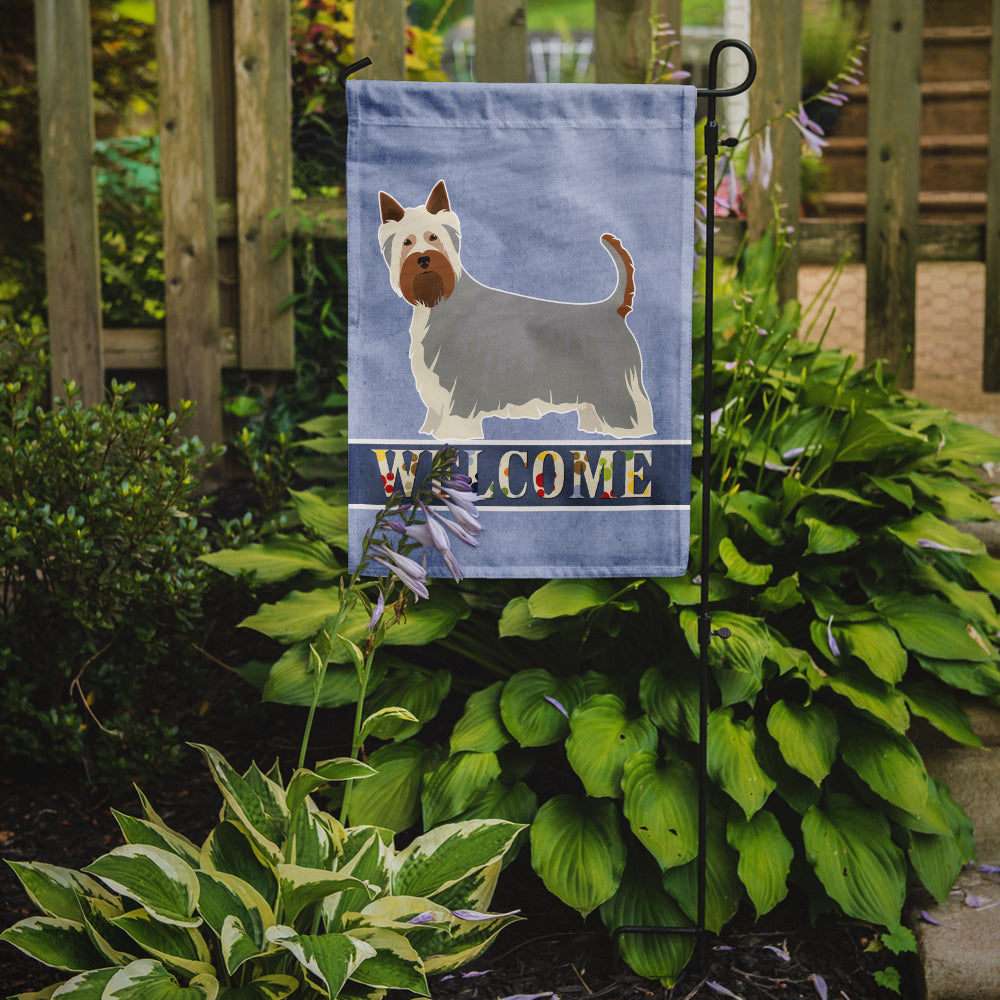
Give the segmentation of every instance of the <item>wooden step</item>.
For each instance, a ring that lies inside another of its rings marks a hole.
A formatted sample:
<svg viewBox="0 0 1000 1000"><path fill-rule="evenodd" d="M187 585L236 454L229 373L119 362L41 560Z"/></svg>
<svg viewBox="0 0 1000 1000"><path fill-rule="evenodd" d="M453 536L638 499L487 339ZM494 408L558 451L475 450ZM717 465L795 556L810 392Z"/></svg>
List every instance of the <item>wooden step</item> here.
<svg viewBox="0 0 1000 1000"><path fill-rule="evenodd" d="M986 201L986 192L919 192L919 213L922 220L943 220L981 223L985 217ZM817 196L815 200L826 217L833 218L865 220L867 199L863 191L849 192L831 192Z"/></svg>
<svg viewBox="0 0 1000 1000"><path fill-rule="evenodd" d="M976 25L968 27L951 26L926 27L923 34L923 51L920 76L925 83L966 80L988 80L990 75L990 50L992 31L989 25Z"/></svg>

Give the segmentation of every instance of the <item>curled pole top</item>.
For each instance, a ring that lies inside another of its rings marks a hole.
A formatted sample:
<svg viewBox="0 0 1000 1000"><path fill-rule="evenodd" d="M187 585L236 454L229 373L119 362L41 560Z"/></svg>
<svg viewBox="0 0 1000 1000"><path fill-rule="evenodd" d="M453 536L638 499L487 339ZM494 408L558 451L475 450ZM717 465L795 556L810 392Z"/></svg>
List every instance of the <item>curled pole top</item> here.
<svg viewBox="0 0 1000 1000"><path fill-rule="evenodd" d="M736 96L748 90L755 80L757 69L756 57L749 44L741 40L735 39L723 39L715 44L709 58L708 88L699 88L697 92L698 96L712 98ZM736 48L743 52L749 65L747 75L743 82L733 88L717 88L718 64L720 55L727 48Z"/></svg>

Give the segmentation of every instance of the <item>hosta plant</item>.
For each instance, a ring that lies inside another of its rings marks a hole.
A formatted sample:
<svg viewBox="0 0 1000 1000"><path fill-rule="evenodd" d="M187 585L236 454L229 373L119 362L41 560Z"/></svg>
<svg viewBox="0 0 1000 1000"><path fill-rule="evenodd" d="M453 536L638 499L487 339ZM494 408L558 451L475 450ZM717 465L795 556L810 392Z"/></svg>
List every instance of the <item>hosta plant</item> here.
<svg viewBox="0 0 1000 1000"><path fill-rule="evenodd" d="M427 974L452 970L477 956L517 914L488 912L500 867L522 827L500 820L446 824L397 850L391 831L373 826L346 827L317 807L311 795L329 782L369 779L374 770L353 758L339 758L297 770L285 784L275 766L267 774L254 765L241 775L215 750L201 746L224 802L220 820L200 846L167 826L141 794L142 819L115 813L126 841L79 872L43 863L12 862L11 866L41 913L7 928L0 938L64 974L64 982L39 995L77 1000L277 1000L285 997L380 998L391 988L428 996Z"/></svg>

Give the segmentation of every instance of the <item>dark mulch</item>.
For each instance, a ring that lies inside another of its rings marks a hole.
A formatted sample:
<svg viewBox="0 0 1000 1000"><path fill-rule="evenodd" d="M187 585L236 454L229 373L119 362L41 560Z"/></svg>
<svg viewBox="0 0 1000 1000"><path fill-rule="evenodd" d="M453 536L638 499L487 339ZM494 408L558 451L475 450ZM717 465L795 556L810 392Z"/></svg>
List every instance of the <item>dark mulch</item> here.
<svg viewBox="0 0 1000 1000"><path fill-rule="evenodd" d="M584 922L545 892L522 855L502 876L494 907L501 910L520 908L526 920L504 931L491 949L468 969L449 978L433 977L430 984L435 1000L491 1000L518 995L555 995L566 1000L681 1000L726 996L725 990L745 1000L786 1000L827 995L833 1000L884 1000L892 996L875 984L872 973L892 963L903 972L902 997L918 994L903 962L883 952L865 951L872 940L872 929L856 922L826 918L811 927L801 901L788 902L755 926L751 916L742 913L720 938L706 941L707 968L687 970L672 991L634 975L615 955L595 916ZM110 807L136 815L139 811L134 794L123 792L108 796L73 783L73 776L7 775L0 780L0 859L37 860L78 869L122 841ZM154 806L167 823L197 840L205 835L214 823L220 800L206 769L192 750L192 767L149 793ZM5 944L0 944L0 995L42 987L61 978ZM33 910L9 868L0 865L0 928L31 914ZM256 744L290 749L291 730L280 716L274 724L279 735ZM246 761L245 746L221 740L219 745L237 764Z"/></svg>

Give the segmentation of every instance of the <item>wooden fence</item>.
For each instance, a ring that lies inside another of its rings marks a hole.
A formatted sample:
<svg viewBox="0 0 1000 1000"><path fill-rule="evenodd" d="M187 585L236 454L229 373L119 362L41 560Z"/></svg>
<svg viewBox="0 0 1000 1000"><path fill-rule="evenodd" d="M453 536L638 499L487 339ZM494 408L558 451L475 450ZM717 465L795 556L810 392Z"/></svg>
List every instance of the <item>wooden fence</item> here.
<svg viewBox="0 0 1000 1000"><path fill-rule="evenodd" d="M292 291L291 252L278 250L291 236L291 184L289 0L157 0L157 25L166 284L165 329L109 330L101 326L87 0L36 0L50 329L54 386L73 378L87 402L101 398L107 369L166 369L169 401L187 398L198 402L196 432L205 441L222 441L221 370L281 371L294 365L292 315L282 305ZM918 185L922 0L870 0L867 214L864 222L786 218L799 237L781 280L783 295L794 296L799 263L836 262L847 252L867 268L866 355L897 363L911 350L903 384L912 384L917 261L986 261L984 389L1000 391L1000 141L1000 0L993 0L989 145L991 160L985 224L919 222ZM750 94L751 128L799 102L802 0L753 0L751 33L760 71ZM645 78L651 0L595 0L594 62L598 82L640 82ZM525 4L531 0L474 0L476 72L479 81L522 81L526 73ZM746 223L726 219L716 244L719 255L732 254L746 226L754 236L772 219L771 196L792 207L799 204L799 136L792 126L774 130L776 168L768 189L749 191ZM404 76L405 0L356 0L356 52L374 59L366 75L398 80ZM343 238L344 203L314 200L298 206L315 237ZM681 22L681 0L658 0L659 13L676 26Z"/></svg>

